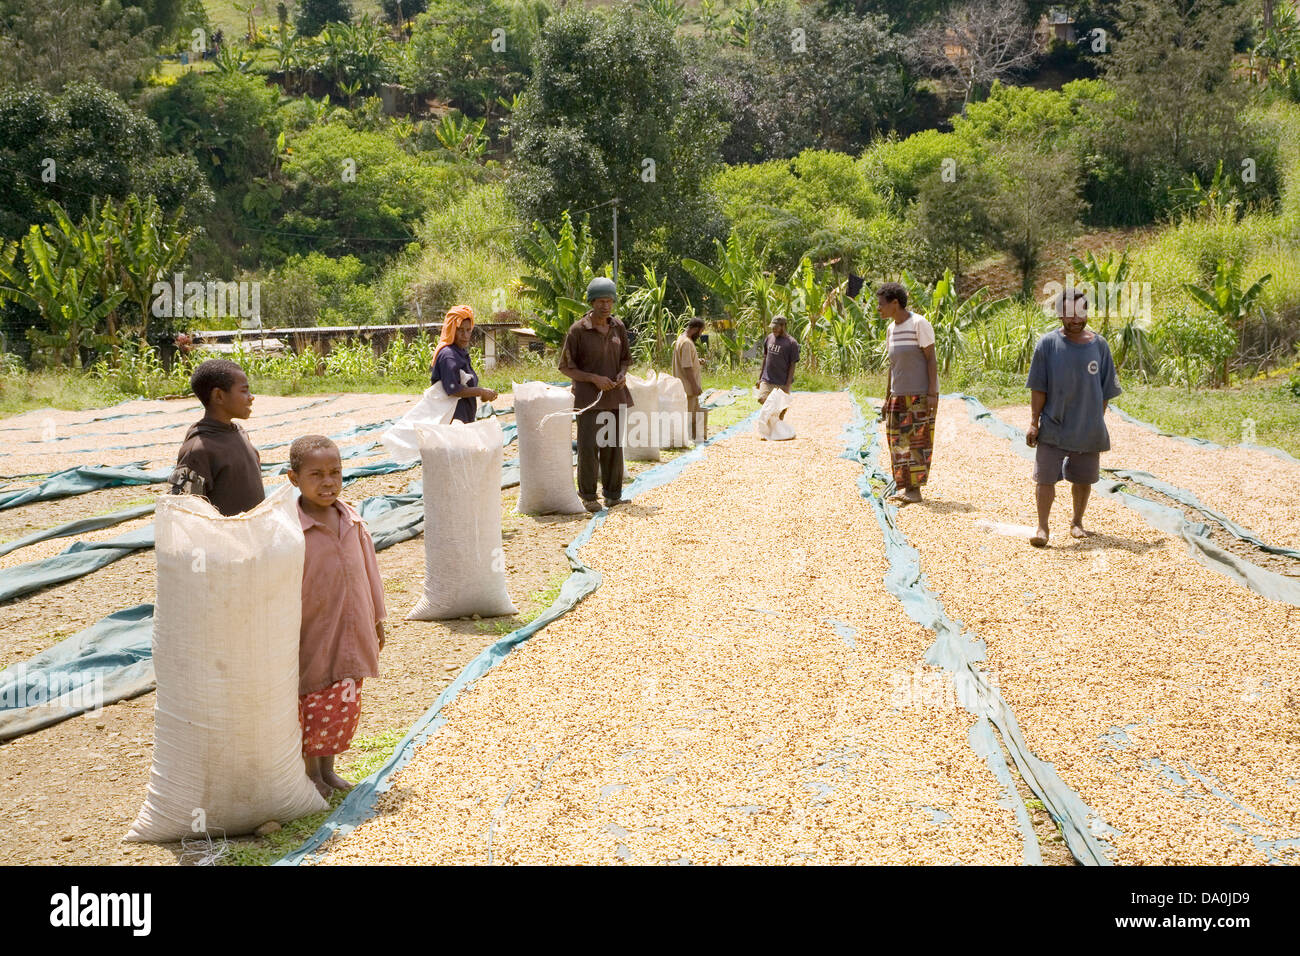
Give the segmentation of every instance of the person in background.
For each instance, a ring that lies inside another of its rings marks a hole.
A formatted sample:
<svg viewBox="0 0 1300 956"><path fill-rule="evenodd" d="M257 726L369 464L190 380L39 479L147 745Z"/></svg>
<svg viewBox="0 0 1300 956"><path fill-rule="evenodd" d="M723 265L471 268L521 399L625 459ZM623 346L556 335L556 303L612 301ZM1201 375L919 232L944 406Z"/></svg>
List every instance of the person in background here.
<svg viewBox="0 0 1300 956"><path fill-rule="evenodd" d="M574 406L580 413L577 417L578 463L577 470L578 492L589 512L601 511L596 491L598 476L605 496L606 508L625 503L621 496L624 477L624 464L622 442L626 408L634 404L625 383L632 360L626 326L612 314L617 288L611 279L598 276L589 283L586 296L591 308L568 329L560 355L559 371L574 381Z"/></svg>
<svg viewBox="0 0 1300 956"><path fill-rule="evenodd" d="M1073 510L1070 531L1072 538L1089 537L1082 524L1092 485L1099 479L1099 453L1110 450L1110 440L1104 417L1109 401L1121 394L1112 355L1104 338L1087 328L1087 301L1081 290L1070 290L1058 298L1055 306L1063 328L1044 334L1035 347L1026 385L1031 391L1031 424L1026 433L1026 444L1036 449L1034 473L1038 526L1029 543L1044 548L1049 541L1049 520L1057 483L1063 479L1071 482Z"/></svg>
<svg viewBox="0 0 1300 956"><path fill-rule="evenodd" d="M887 282L877 292L877 303L881 316L889 321L886 338L888 365L883 413L896 493L892 498L902 504L922 501L921 489L927 482L932 459L934 423L939 399L934 330L928 320L907 308L908 296L907 289L898 282Z"/></svg>
<svg viewBox="0 0 1300 956"><path fill-rule="evenodd" d="M478 386L478 378L472 366L469 351L474 319L473 309L467 305L456 305L447 312L432 365L431 384L441 383L448 396L460 396L452 420L473 424L477 413L477 399L492 402L499 396L495 390Z"/></svg>
<svg viewBox="0 0 1300 956"><path fill-rule="evenodd" d="M792 386L796 365L800 356L800 345L786 333L786 317L777 314L771 321L770 333L764 341L763 350L764 356L757 385L759 405L763 404L774 388L779 388L789 394Z"/></svg>
<svg viewBox="0 0 1300 956"><path fill-rule="evenodd" d="M372 539L357 511L339 498L343 486L340 451L332 440L318 434L296 438L289 450L289 479L302 493L297 506L305 543L301 601L299 712L305 769L320 793L328 799L332 789L347 790L353 786L334 771L334 757L347 750L359 722L361 681L378 675L378 655L385 643L383 620L386 615L383 584Z"/></svg>
<svg viewBox="0 0 1300 956"><path fill-rule="evenodd" d="M686 395L689 427L689 439L698 442L705 440L704 430L699 420L699 398L702 393L702 365L695 343L705 328L704 319L692 316L674 343L672 357L672 375L681 381Z"/></svg>
<svg viewBox="0 0 1300 956"><path fill-rule="evenodd" d="M223 358L201 362L191 375L191 389L204 407L204 417L189 429L179 450L176 466L169 479L171 494L188 494L206 498L223 516L233 516L252 509L265 499L260 456L243 429L234 423L234 419L249 419L254 399L247 376L237 363Z"/></svg>

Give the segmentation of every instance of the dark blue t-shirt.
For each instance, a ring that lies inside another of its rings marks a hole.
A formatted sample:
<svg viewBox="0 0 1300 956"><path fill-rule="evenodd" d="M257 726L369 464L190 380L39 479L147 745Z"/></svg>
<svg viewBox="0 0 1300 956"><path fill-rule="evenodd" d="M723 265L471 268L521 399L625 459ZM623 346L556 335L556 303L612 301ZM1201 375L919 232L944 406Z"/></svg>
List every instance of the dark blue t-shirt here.
<svg viewBox="0 0 1300 956"><path fill-rule="evenodd" d="M1074 452L1101 452L1110 450L1109 436L1104 419L1104 404L1121 393L1111 353L1105 339L1094 333L1093 341L1083 344L1071 342L1060 328L1041 337L1032 357L1027 383L1029 390L1046 392L1047 398L1040 418L1039 439L1044 443Z"/></svg>
<svg viewBox="0 0 1300 956"><path fill-rule="evenodd" d="M798 362L800 355L800 345L789 335L776 336L770 333L763 342L766 359L761 372L761 381L784 388L790 380L791 368Z"/></svg>
<svg viewBox="0 0 1300 956"><path fill-rule="evenodd" d="M431 385L440 381L448 395L454 395L466 387L477 387L478 379L472 367L470 357L467 351L453 344L440 350L435 361L435 365L431 380ZM475 421L477 403L475 397L466 397L459 400L452 419L471 424ZM462 370L468 374L468 381L463 384L461 374Z"/></svg>

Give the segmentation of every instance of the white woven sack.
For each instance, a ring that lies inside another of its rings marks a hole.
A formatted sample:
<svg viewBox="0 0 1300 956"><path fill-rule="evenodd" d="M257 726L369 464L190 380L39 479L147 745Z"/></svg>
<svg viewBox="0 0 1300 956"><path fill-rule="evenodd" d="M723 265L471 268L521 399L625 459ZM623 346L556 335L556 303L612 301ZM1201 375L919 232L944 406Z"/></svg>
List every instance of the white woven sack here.
<svg viewBox="0 0 1300 956"><path fill-rule="evenodd" d="M412 620L439 620L478 614L486 618L517 613L507 593L502 533L500 489L503 457L502 428L494 417L470 424L416 425L423 467L424 534L426 562L424 593L407 617Z"/></svg>
<svg viewBox="0 0 1300 956"><path fill-rule="evenodd" d="M206 501L192 496L161 496L156 513L157 593L153 635L153 659L157 677L154 756L145 802L125 839L140 842L168 842L204 834L231 836L249 833L267 821L290 821L328 807L305 773L298 713L299 654L304 541L296 506L297 490L286 484L248 513L224 518Z"/></svg>
<svg viewBox="0 0 1300 956"><path fill-rule="evenodd" d="M448 395L440 382L436 382L425 390L420 400L395 423L382 433L380 441L396 461L408 461L420 455L417 427L421 425L444 425L450 423L459 399ZM462 369L461 374L463 384L467 383L468 375Z"/></svg>
<svg viewBox="0 0 1300 956"><path fill-rule="evenodd" d="M755 432L760 438L775 441L792 439L796 436L793 427L781 417L791 404L791 398L785 391L774 387L759 412L755 425Z"/></svg>
<svg viewBox="0 0 1300 956"><path fill-rule="evenodd" d="M625 460L660 461L659 392L656 373L654 377L644 379L629 375L625 379L634 405L626 411L622 440Z"/></svg>
<svg viewBox="0 0 1300 956"><path fill-rule="evenodd" d="M519 447L519 497L515 512L528 515L584 513L585 509L575 487L572 451L573 394L570 389L548 385L542 381L513 384L514 405Z"/></svg>
<svg viewBox="0 0 1300 956"><path fill-rule="evenodd" d="M669 375L661 375L658 380L659 416L662 448L673 449L690 447L688 437L688 402L684 386L680 379Z"/></svg>

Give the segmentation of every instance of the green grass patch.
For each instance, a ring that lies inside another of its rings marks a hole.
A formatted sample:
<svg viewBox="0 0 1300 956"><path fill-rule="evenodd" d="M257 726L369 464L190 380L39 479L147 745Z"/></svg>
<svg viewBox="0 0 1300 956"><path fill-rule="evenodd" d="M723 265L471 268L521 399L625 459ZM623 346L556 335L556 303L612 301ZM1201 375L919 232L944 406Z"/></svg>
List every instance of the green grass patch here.
<svg viewBox="0 0 1300 956"><path fill-rule="evenodd" d="M1300 398L1293 394L1285 380L1248 384L1229 389L1188 391L1168 386L1129 386L1115 404L1131 415L1171 433L1206 439L1225 445L1234 445L1248 439L1252 421L1255 444L1274 446L1300 458Z"/></svg>
<svg viewBox="0 0 1300 956"><path fill-rule="evenodd" d="M259 866L270 865L300 845L313 834L342 802L346 795L336 791L331 797L329 810L316 813L285 824L280 830L265 837L229 842L227 850L218 861L219 865L242 866ZM403 729L394 729L373 735L354 738L348 754L337 760L336 771L346 779L358 782L374 773L386 762L407 731Z"/></svg>

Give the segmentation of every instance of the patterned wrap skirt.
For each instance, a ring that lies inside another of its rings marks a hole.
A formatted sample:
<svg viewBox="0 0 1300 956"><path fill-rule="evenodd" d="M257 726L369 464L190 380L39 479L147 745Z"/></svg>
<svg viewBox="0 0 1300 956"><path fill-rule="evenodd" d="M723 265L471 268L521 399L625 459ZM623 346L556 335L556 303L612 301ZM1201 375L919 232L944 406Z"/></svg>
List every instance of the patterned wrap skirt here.
<svg viewBox="0 0 1300 956"><path fill-rule="evenodd" d="M930 410L925 395L892 395L885 406L886 435L890 453L892 475L897 489L920 487L927 483L933 447L934 415Z"/></svg>
<svg viewBox="0 0 1300 956"><path fill-rule="evenodd" d="M345 752L349 747L358 725L360 713L361 680L345 678L322 690L299 696L299 717L302 734L304 757L332 756Z"/></svg>

